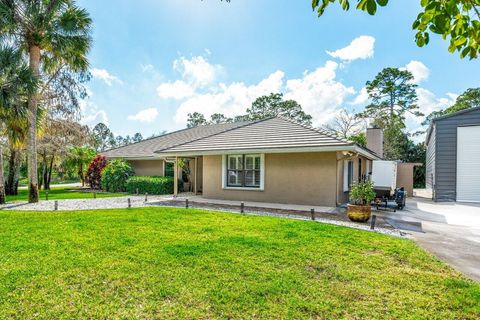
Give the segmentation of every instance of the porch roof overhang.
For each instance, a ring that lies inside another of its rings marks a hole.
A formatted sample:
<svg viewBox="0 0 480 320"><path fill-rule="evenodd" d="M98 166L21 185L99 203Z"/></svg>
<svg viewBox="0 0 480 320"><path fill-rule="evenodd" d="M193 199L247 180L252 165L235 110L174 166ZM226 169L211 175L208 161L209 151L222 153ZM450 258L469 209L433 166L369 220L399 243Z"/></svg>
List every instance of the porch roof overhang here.
<svg viewBox="0 0 480 320"><path fill-rule="evenodd" d="M273 153L293 153L316 152L338 152L342 151L353 152L363 156L372 160L380 160L381 158L371 151L356 144L350 144L352 145L334 146L304 147L273 148L249 148L227 149L205 150L194 150L170 152L168 150L155 152L162 158L183 157L189 157L213 155L238 154L251 153L258 153L262 154Z"/></svg>

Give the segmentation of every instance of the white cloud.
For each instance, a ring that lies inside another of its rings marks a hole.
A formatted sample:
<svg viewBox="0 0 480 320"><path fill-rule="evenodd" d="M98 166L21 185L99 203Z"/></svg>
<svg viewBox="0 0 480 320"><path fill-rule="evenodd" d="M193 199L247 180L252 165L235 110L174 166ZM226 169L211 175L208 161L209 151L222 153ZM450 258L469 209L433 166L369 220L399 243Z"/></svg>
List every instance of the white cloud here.
<svg viewBox="0 0 480 320"><path fill-rule="evenodd" d="M181 73L183 79L191 84L196 87L203 87L214 82L219 74L222 72L223 68L219 65L210 64L207 59L201 56L197 56L190 59L181 57L173 62L173 69Z"/></svg>
<svg viewBox="0 0 480 320"><path fill-rule="evenodd" d="M417 104L419 107L419 111L428 116L431 112L440 110L450 106L455 103L455 101L458 95L453 93L447 93L446 97L442 97L438 98L435 94L428 90L423 88L417 88L417 94L418 100ZM420 123L424 120L417 117L415 117L416 122Z"/></svg>
<svg viewBox="0 0 480 320"><path fill-rule="evenodd" d="M359 93L351 103L351 104L355 105L359 105L364 104L368 101L369 97L366 87L363 87L360 91Z"/></svg>
<svg viewBox="0 0 480 320"><path fill-rule="evenodd" d="M110 74L106 69L103 69L93 68L91 71L93 77L99 79L103 80L108 86L112 86L113 82L115 82L119 84L121 84L123 83L120 79L115 76Z"/></svg>
<svg viewBox="0 0 480 320"><path fill-rule="evenodd" d="M373 57L374 53L375 38L371 36L363 36L356 37L348 46L334 51L327 51L327 54L335 58L338 58L344 61L349 62L359 59L365 59Z"/></svg>
<svg viewBox="0 0 480 320"><path fill-rule="evenodd" d="M109 121L108 116L105 110L99 109L97 105L93 103L87 98L79 101L80 113L81 117L79 122L84 125L88 125L88 126L92 127L101 122L106 124L108 127Z"/></svg>
<svg viewBox="0 0 480 320"><path fill-rule="evenodd" d="M280 71L276 71L255 85L248 86L243 83L234 83L227 85L222 83L218 85L215 92L199 93L196 94L182 103L176 112L175 119L176 123L185 125L188 113L199 112L203 113L207 118L214 113L222 113L229 117L231 117L245 113L246 108L250 106L253 101L258 97L263 95L267 95L273 92L280 92L283 81L284 73Z"/></svg>
<svg viewBox="0 0 480 320"><path fill-rule="evenodd" d="M428 79L430 71L429 70L422 62L414 60L412 60L403 68L411 72L414 77L414 81L413 82L417 84Z"/></svg>
<svg viewBox="0 0 480 320"><path fill-rule="evenodd" d="M154 71L155 69L155 67L151 64L141 64L140 66L143 72L147 72Z"/></svg>
<svg viewBox="0 0 480 320"><path fill-rule="evenodd" d="M166 99L170 98L177 99L182 99L193 95L195 89L189 84L184 81L180 80L176 80L175 82L168 82L160 84L157 88L157 92L160 97Z"/></svg>
<svg viewBox="0 0 480 320"><path fill-rule="evenodd" d="M154 108L149 108L142 110L137 113L133 115L129 115L127 118L128 120L137 121L145 123L151 123L155 121L159 114L158 109Z"/></svg>
<svg viewBox="0 0 480 320"><path fill-rule="evenodd" d="M338 64L332 61L327 61L325 65L316 69L315 71L309 73L305 72L302 78L288 80L286 83L285 99L293 99L300 103L305 111L313 116L313 124L316 126L326 123L335 115L335 109L341 105L347 96L355 92L352 87L348 87L336 80L336 71Z"/></svg>
<svg viewBox="0 0 480 320"><path fill-rule="evenodd" d="M416 89L418 99L417 104L419 107L419 111L423 113L427 117L431 112L440 110L450 106L454 103L458 95L453 93L448 93L443 97L437 97L435 94L428 90L423 88L418 88ZM418 117L413 115L409 113L406 113L406 124L409 132L412 133L419 131L424 131L425 129L421 124L425 119L425 117ZM412 138L416 142L420 142L424 140L424 135L418 135Z"/></svg>
<svg viewBox="0 0 480 320"><path fill-rule="evenodd" d="M92 110L91 112L85 115L82 115L82 117L80 121L81 124L86 125L92 127L101 122L107 125L108 127L109 123L108 117L106 111L102 110Z"/></svg>
<svg viewBox="0 0 480 320"><path fill-rule="evenodd" d="M311 72L305 72L301 78L285 80L283 71L276 71L258 83L249 86L241 82L228 85L221 83L215 89L205 93L196 93L191 97L183 102L177 110L175 118L176 123L185 125L188 113L201 112L207 117L214 113L222 113L229 117L243 114L256 98L270 93L283 92L285 99L293 99L300 103L305 111L313 116L315 126L329 121L335 115L335 109L342 104L347 96L354 93L353 89L335 80L338 64L329 60L325 65Z"/></svg>

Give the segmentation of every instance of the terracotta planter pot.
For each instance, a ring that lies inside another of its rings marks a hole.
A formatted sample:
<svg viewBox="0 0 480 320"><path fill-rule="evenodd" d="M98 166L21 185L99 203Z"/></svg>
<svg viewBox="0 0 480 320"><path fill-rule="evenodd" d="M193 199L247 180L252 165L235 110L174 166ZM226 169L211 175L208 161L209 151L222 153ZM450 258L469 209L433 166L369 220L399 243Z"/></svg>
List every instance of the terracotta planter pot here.
<svg viewBox="0 0 480 320"><path fill-rule="evenodd" d="M364 222L368 221L371 215L371 206L369 205L358 205L348 204L347 209L347 213L348 217L351 221L358 222Z"/></svg>

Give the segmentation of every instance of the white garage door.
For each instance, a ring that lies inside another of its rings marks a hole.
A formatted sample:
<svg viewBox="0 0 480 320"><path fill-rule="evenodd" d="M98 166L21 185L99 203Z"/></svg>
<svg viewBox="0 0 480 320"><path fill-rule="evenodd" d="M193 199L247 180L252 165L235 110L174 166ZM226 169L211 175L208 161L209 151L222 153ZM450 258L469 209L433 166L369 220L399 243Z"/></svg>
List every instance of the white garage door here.
<svg viewBox="0 0 480 320"><path fill-rule="evenodd" d="M458 127L457 130L457 201L480 202L480 126L471 126L467 127Z"/></svg>

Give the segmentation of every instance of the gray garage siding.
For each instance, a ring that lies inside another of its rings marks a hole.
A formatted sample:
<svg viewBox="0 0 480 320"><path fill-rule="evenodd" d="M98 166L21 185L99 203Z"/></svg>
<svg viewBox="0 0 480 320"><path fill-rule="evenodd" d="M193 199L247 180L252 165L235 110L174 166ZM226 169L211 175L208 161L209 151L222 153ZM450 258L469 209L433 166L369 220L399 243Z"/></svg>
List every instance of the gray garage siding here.
<svg viewBox="0 0 480 320"><path fill-rule="evenodd" d="M434 190L434 186L435 164L435 143L436 139L435 130L435 126L433 125L431 131L427 144L426 161L426 188L433 191Z"/></svg>
<svg viewBox="0 0 480 320"><path fill-rule="evenodd" d="M456 201L456 195L457 143L457 128L464 126L480 125L480 108L476 108L463 112L456 115L435 120L435 147L434 172L435 176L434 181L435 185L434 196L434 201Z"/></svg>

